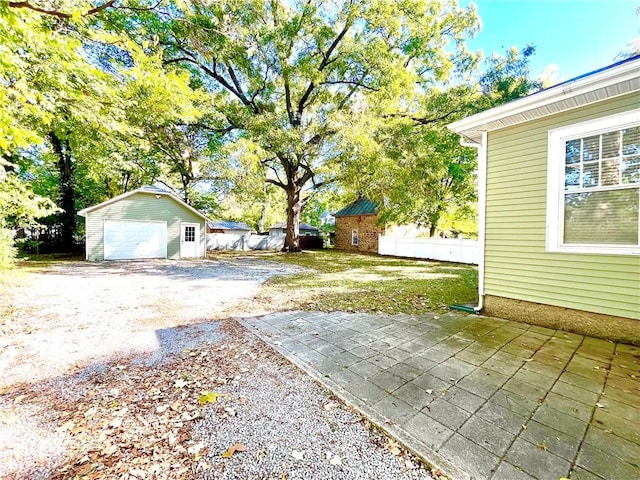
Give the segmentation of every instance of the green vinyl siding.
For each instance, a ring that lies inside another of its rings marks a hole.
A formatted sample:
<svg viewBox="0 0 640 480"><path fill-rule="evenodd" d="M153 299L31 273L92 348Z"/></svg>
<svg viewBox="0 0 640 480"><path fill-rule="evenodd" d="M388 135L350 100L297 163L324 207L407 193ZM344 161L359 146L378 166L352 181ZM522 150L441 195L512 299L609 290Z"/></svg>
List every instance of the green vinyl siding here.
<svg viewBox="0 0 640 480"><path fill-rule="evenodd" d="M99 261L104 260L104 219L119 220L150 221L161 221L167 223L167 257L173 259L180 259L180 235L181 223L196 223L200 225L200 249L204 248L206 231L204 219L196 214L174 199L166 195L161 195L159 199L152 193L137 192L129 196L90 211L86 214L86 248L88 260Z"/></svg>
<svg viewBox="0 0 640 480"><path fill-rule="evenodd" d="M561 253L546 252L547 143L549 130L634 109L640 108L640 97L634 93L488 133L485 268L485 294L604 314L640 319L640 256Z"/></svg>

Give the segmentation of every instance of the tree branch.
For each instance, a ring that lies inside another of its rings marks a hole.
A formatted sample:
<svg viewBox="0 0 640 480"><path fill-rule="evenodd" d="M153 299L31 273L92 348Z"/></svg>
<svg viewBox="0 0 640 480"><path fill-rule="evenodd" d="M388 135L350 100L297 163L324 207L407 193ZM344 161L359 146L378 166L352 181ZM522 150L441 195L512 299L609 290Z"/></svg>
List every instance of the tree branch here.
<svg viewBox="0 0 640 480"><path fill-rule="evenodd" d="M318 67L318 71L321 72L331 63L331 56L346 34L351 26L351 22L347 22L328 48L327 52L322 53L323 59ZM300 125L302 114L311 95L316 85L312 80L309 84L305 92L298 103L296 119L296 124Z"/></svg>
<svg viewBox="0 0 640 480"><path fill-rule="evenodd" d="M348 85L352 85L356 87L361 87L367 90L374 91L380 91L380 89L379 88L371 87L363 83L362 84L362 80L358 81L354 81L344 80L342 81L326 81L319 83L322 85L338 85L343 84Z"/></svg>
<svg viewBox="0 0 640 480"><path fill-rule="evenodd" d="M284 75L284 80L285 96L287 115L288 113L289 122L292 126L296 126L291 99L291 95L288 75Z"/></svg>
<svg viewBox="0 0 640 480"><path fill-rule="evenodd" d="M238 80L234 70L230 65L227 65L227 71L235 87L238 96L243 103L247 106L251 106L254 111L258 114L258 110L255 104L246 97Z"/></svg>
<svg viewBox="0 0 640 480"><path fill-rule="evenodd" d="M440 116L431 118L417 117L411 115L399 113L386 114L382 118L403 118L412 120L417 125L427 125L437 123L446 119L453 115L461 112L461 110L457 109Z"/></svg>
<svg viewBox="0 0 640 480"><path fill-rule="evenodd" d="M284 190L286 190L286 185L279 181L272 179L267 178L265 181L267 183L275 185L283 189Z"/></svg>
<svg viewBox="0 0 640 480"><path fill-rule="evenodd" d="M27 0L24 1L14 2L9 1L8 6L11 8L25 8L40 13L63 19L68 19L72 17L72 14L67 13L56 10L49 10L32 4ZM85 12L80 16L89 16L100 12L108 8L113 7L117 0L109 0L103 4L93 8Z"/></svg>

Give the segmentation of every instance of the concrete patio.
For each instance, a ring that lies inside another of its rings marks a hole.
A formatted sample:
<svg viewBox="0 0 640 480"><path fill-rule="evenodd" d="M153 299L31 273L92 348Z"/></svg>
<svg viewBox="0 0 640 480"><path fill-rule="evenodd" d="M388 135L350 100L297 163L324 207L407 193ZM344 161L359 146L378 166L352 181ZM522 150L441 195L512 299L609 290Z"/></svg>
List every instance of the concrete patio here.
<svg viewBox="0 0 640 480"><path fill-rule="evenodd" d="M640 473L640 348L554 330L492 318L454 314L413 316L401 315L392 316L341 313L285 312L239 321L292 361L452 479L518 480L523 479L639 479Z"/></svg>

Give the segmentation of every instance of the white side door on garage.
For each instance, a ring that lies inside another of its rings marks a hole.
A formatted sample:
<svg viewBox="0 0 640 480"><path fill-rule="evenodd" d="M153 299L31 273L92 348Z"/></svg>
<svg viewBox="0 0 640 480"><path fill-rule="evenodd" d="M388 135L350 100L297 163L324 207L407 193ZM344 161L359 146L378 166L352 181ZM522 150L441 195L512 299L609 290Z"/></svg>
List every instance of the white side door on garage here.
<svg viewBox="0 0 640 480"><path fill-rule="evenodd" d="M181 258L190 258L201 257L200 238L200 225L196 223L181 223L181 232L180 255Z"/></svg>
<svg viewBox="0 0 640 480"><path fill-rule="evenodd" d="M104 226L104 260L167 258L167 226L166 222L124 220L115 220L105 219Z"/></svg>

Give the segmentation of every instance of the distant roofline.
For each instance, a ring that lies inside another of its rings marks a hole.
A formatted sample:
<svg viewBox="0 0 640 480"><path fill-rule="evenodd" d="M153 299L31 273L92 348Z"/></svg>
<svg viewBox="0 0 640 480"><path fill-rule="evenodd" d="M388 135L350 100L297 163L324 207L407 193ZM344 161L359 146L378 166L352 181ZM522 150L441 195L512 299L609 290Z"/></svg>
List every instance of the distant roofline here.
<svg viewBox="0 0 640 480"><path fill-rule="evenodd" d="M320 231L320 229L319 228L304 222L300 222L300 230L311 230ZM277 223L273 225L268 227L269 231L271 229L279 229L288 227L286 222L277 222Z"/></svg>
<svg viewBox="0 0 640 480"><path fill-rule="evenodd" d="M616 67L635 60L640 59L640 54L637 54L609 65L602 67L584 74L582 74L568 80L552 85L537 92L533 93L527 96L532 96L550 89L565 85L576 81L596 74Z"/></svg>
<svg viewBox="0 0 640 480"><path fill-rule="evenodd" d="M360 196L357 199L333 214L334 217L361 216L374 216L378 214L378 203L365 197ZM344 212L348 212L356 205L362 202L366 202L370 204L374 205L374 211L368 211L362 212L354 211L354 213L342 213Z"/></svg>

